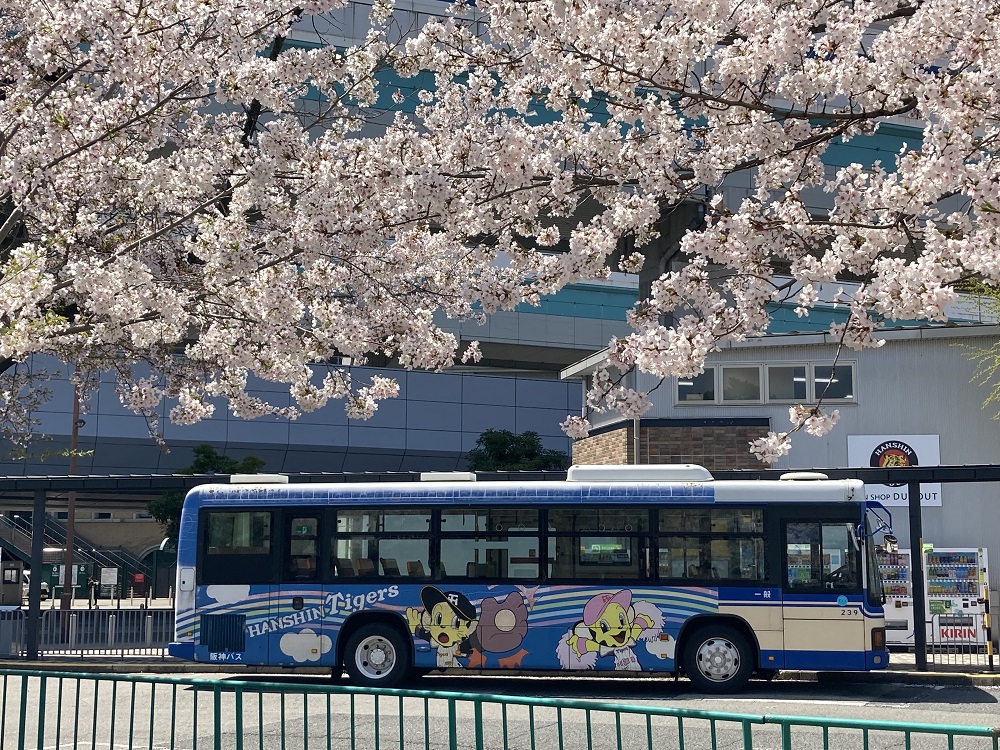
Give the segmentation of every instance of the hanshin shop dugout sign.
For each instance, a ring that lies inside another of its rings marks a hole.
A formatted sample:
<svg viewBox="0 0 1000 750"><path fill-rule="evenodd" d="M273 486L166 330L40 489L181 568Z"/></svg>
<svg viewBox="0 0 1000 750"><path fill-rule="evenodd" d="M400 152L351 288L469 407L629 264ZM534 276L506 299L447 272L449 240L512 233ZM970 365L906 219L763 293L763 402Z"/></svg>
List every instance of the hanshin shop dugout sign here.
<svg viewBox="0 0 1000 750"><path fill-rule="evenodd" d="M935 466L940 464L939 435L848 435L848 463L850 467L865 467L890 468L912 466ZM879 484L866 484L865 488L869 500L877 501L886 506L907 506L909 502L908 488L906 484L883 485ZM920 506L942 506L941 484L936 483L920 485Z"/></svg>

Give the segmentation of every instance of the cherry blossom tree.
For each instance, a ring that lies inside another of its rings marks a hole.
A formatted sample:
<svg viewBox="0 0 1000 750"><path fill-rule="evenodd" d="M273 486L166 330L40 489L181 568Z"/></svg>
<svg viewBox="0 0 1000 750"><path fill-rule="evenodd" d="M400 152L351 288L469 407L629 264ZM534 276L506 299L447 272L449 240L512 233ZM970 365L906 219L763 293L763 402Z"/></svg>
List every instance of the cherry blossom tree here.
<svg viewBox="0 0 1000 750"><path fill-rule="evenodd" d="M963 347L965 356L974 362L976 366L972 381L977 385L988 389L988 394L983 403L983 408L992 410L994 418L1000 418L1000 342L995 342L990 345L970 345ZM983 317L995 323L1000 320L1000 287L975 281L969 288L972 297L985 314Z"/></svg>
<svg viewBox="0 0 1000 750"><path fill-rule="evenodd" d="M239 416L288 415L345 398L350 416L365 417L396 390L388 377L360 386L327 361L336 356L390 355L404 367L442 369L459 356L476 357L436 324L434 316L475 317L538 299L578 280L604 277L612 257L622 270L637 271L670 210L695 201L704 208L704 224L683 236L683 268L659 277L629 318L635 332L612 343L587 405L637 417L649 406L645 395L623 387L623 375L636 368L662 378L697 374L719 342L766 333L768 303L795 298L802 316L822 301L817 290L847 276L860 282L838 300L850 314L832 330L848 348L877 346L874 334L887 318L943 320L956 283L969 276L999 280L997 139L998 5L958 1L684 0L478 0L414 31L400 28L389 1L374 3L368 36L347 50L286 44L290 24L309 24L335 8L337 0L302 3L177 0L6 0L0 66L0 197L6 201L0 313L0 358L12 364L40 351L87 368L117 367L125 404L147 412L170 396L173 419L186 424L208 416L221 396ZM832 146L865 138L899 117L916 126L913 140L881 163L830 169L823 162ZM792 409L792 427L752 446L764 461L780 457L795 429L823 434L837 418L813 404ZM246 394L249 375L289 384L295 407L283 410ZM725 187L740 176L752 187L739 201L726 201ZM586 435L587 419L571 416L564 425L572 436Z"/></svg>
<svg viewBox="0 0 1000 750"><path fill-rule="evenodd" d="M377 105L376 80L401 37L388 16L375 16L381 25L347 51L330 44L303 46L287 39L293 24L316 35L318 15L344 5L344 0L305 2L220 0L9 0L0 5L0 367L10 383L3 390L9 437L24 437L29 431L26 358L35 353L53 354L73 366L74 379L103 368L118 370L122 401L153 419L163 397L173 398L172 420L192 423L211 414L220 398L239 416L289 416L344 398L350 417L365 418L399 389L388 377L352 384L348 371L328 364L345 355L359 361L372 352L393 356L405 367L444 368L456 355L457 340L432 322L435 309L471 315L484 256L430 237L418 249L396 230L409 224L425 230L429 220L417 197L402 201L406 171L383 153L368 149L359 133L386 115ZM280 408L246 393L249 375L289 384L295 406ZM391 179L399 187L382 201L378 192ZM510 281L511 305L520 300L518 285ZM489 271L493 289L507 274Z"/></svg>
<svg viewBox="0 0 1000 750"><path fill-rule="evenodd" d="M544 246L554 239L545 217L570 212L586 199L603 206L596 218L570 233L567 255L524 260L541 292L578 273L597 275L623 235L646 241L658 216L683 202L698 201L705 207L704 227L683 237L684 268L660 277L630 318L635 333L610 343L607 366L595 377L587 408L639 416L650 406L646 396L622 386L624 375L636 368L662 378L697 375L720 341L762 335L768 328L767 304L793 298L802 316L822 302L837 301L849 315L830 329L845 348L862 349L884 343L874 335L887 319L944 320L957 284L972 276L996 282L1000 274L1000 175L996 166L1000 61L996 4L957 1L717 0L483 0L475 6L489 17L489 37L477 37L474 26L454 20L434 24L407 47L416 60L438 72L438 87L424 123L444 123L462 135L448 147L451 174L479 180L472 206L503 190L521 210L503 243L517 257L516 231ZM828 168L823 159L835 145L860 141L892 122L913 126L913 139L879 163ZM791 428L754 442L750 450L770 463L788 451L791 432L826 433L839 417L815 404L791 408ZM860 283L834 300L821 300L817 290L847 277ZM748 176L751 188L739 201L726 202L725 185L737 176ZM587 434L587 419L570 416L563 428L576 438ZM639 270L642 253L623 258L623 270Z"/></svg>

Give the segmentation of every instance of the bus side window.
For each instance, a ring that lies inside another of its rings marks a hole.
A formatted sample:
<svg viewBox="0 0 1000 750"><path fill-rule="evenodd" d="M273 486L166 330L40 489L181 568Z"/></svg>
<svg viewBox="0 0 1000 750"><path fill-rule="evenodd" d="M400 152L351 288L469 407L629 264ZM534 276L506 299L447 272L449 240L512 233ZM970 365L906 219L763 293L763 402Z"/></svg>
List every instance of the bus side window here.
<svg viewBox="0 0 1000 750"><path fill-rule="evenodd" d="M249 511L225 509L203 511L200 522L204 528L198 573L199 583L204 585L223 584L270 583L276 578L276 567L272 556L271 533L272 512L267 510L255 510Z"/></svg>
<svg viewBox="0 0 1000 750"><path fill-rule="evenodd" d="M288 519L288 523L286 527L287 534L286 557L284 568L286 581L310 581L317 580L319 567L319 533L320 519L316 516L295 516Z"/></svg>
<svg viewBox="0 0 1000 750"><path fill-rule="evenodd" d="M325 539L329 549L329 566L325 578L329 581L345 578L384 578L404 581L409 578L426 578L430 567L430 508L385 507L381 508L343 508L336 511L335 521Z"/></svg>

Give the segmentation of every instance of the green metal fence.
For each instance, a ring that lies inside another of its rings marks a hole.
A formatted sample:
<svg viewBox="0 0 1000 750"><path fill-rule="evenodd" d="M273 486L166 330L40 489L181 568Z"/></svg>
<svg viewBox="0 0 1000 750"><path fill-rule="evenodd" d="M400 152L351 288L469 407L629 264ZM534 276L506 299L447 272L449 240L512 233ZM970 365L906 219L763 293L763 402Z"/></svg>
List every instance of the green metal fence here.
<svg viewBox="0 0 1000 750"><path fill-rule="evenodd" d="M21 670L0 672L0 746L5 750L62 750L66 748L98 750L186 750L190 748L221 750L399 750L407 748L462 750L613 750L729 748L795 750L869 748L931 749L1000 748L1000 728L956 726L716 712L592 701L413 690L376 690L316 682L275 683L248 679L214 680L138 675L96 675Z"/></svg>

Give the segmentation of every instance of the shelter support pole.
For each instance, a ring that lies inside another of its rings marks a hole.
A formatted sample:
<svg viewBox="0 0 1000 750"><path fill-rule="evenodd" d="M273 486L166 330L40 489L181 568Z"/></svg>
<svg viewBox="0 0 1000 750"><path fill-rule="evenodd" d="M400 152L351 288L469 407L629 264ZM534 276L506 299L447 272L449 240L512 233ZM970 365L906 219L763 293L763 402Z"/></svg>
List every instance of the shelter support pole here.
<svg viewBox="0 0 1000 750"><path fill-rule="evenodd" d="M921 503L919 482L908 482L909 533L912 582L912 598L914 629L914 648L917 671L927 671L927 627L926 623L927 605L924 576Z"/></svg>
<svg viewBox="0 0 1000 750"><path fill-rule="evenodd" d="M633 421L633 464L637 465L641 463L640 458L640 452L641 442L640 438L641 422L640 417L635 417Z"/></svg>
<svg viewBox="0 0 1000 750"><path fill-rule="evenodd" d="M39 640L41 629L41 595L43 546L46 494L45 490L35 489L34 494L32 516L31 555L31 573L29 583L28 601L29 605L25 632L27 659L36 661L39 657Z"/></svg>

